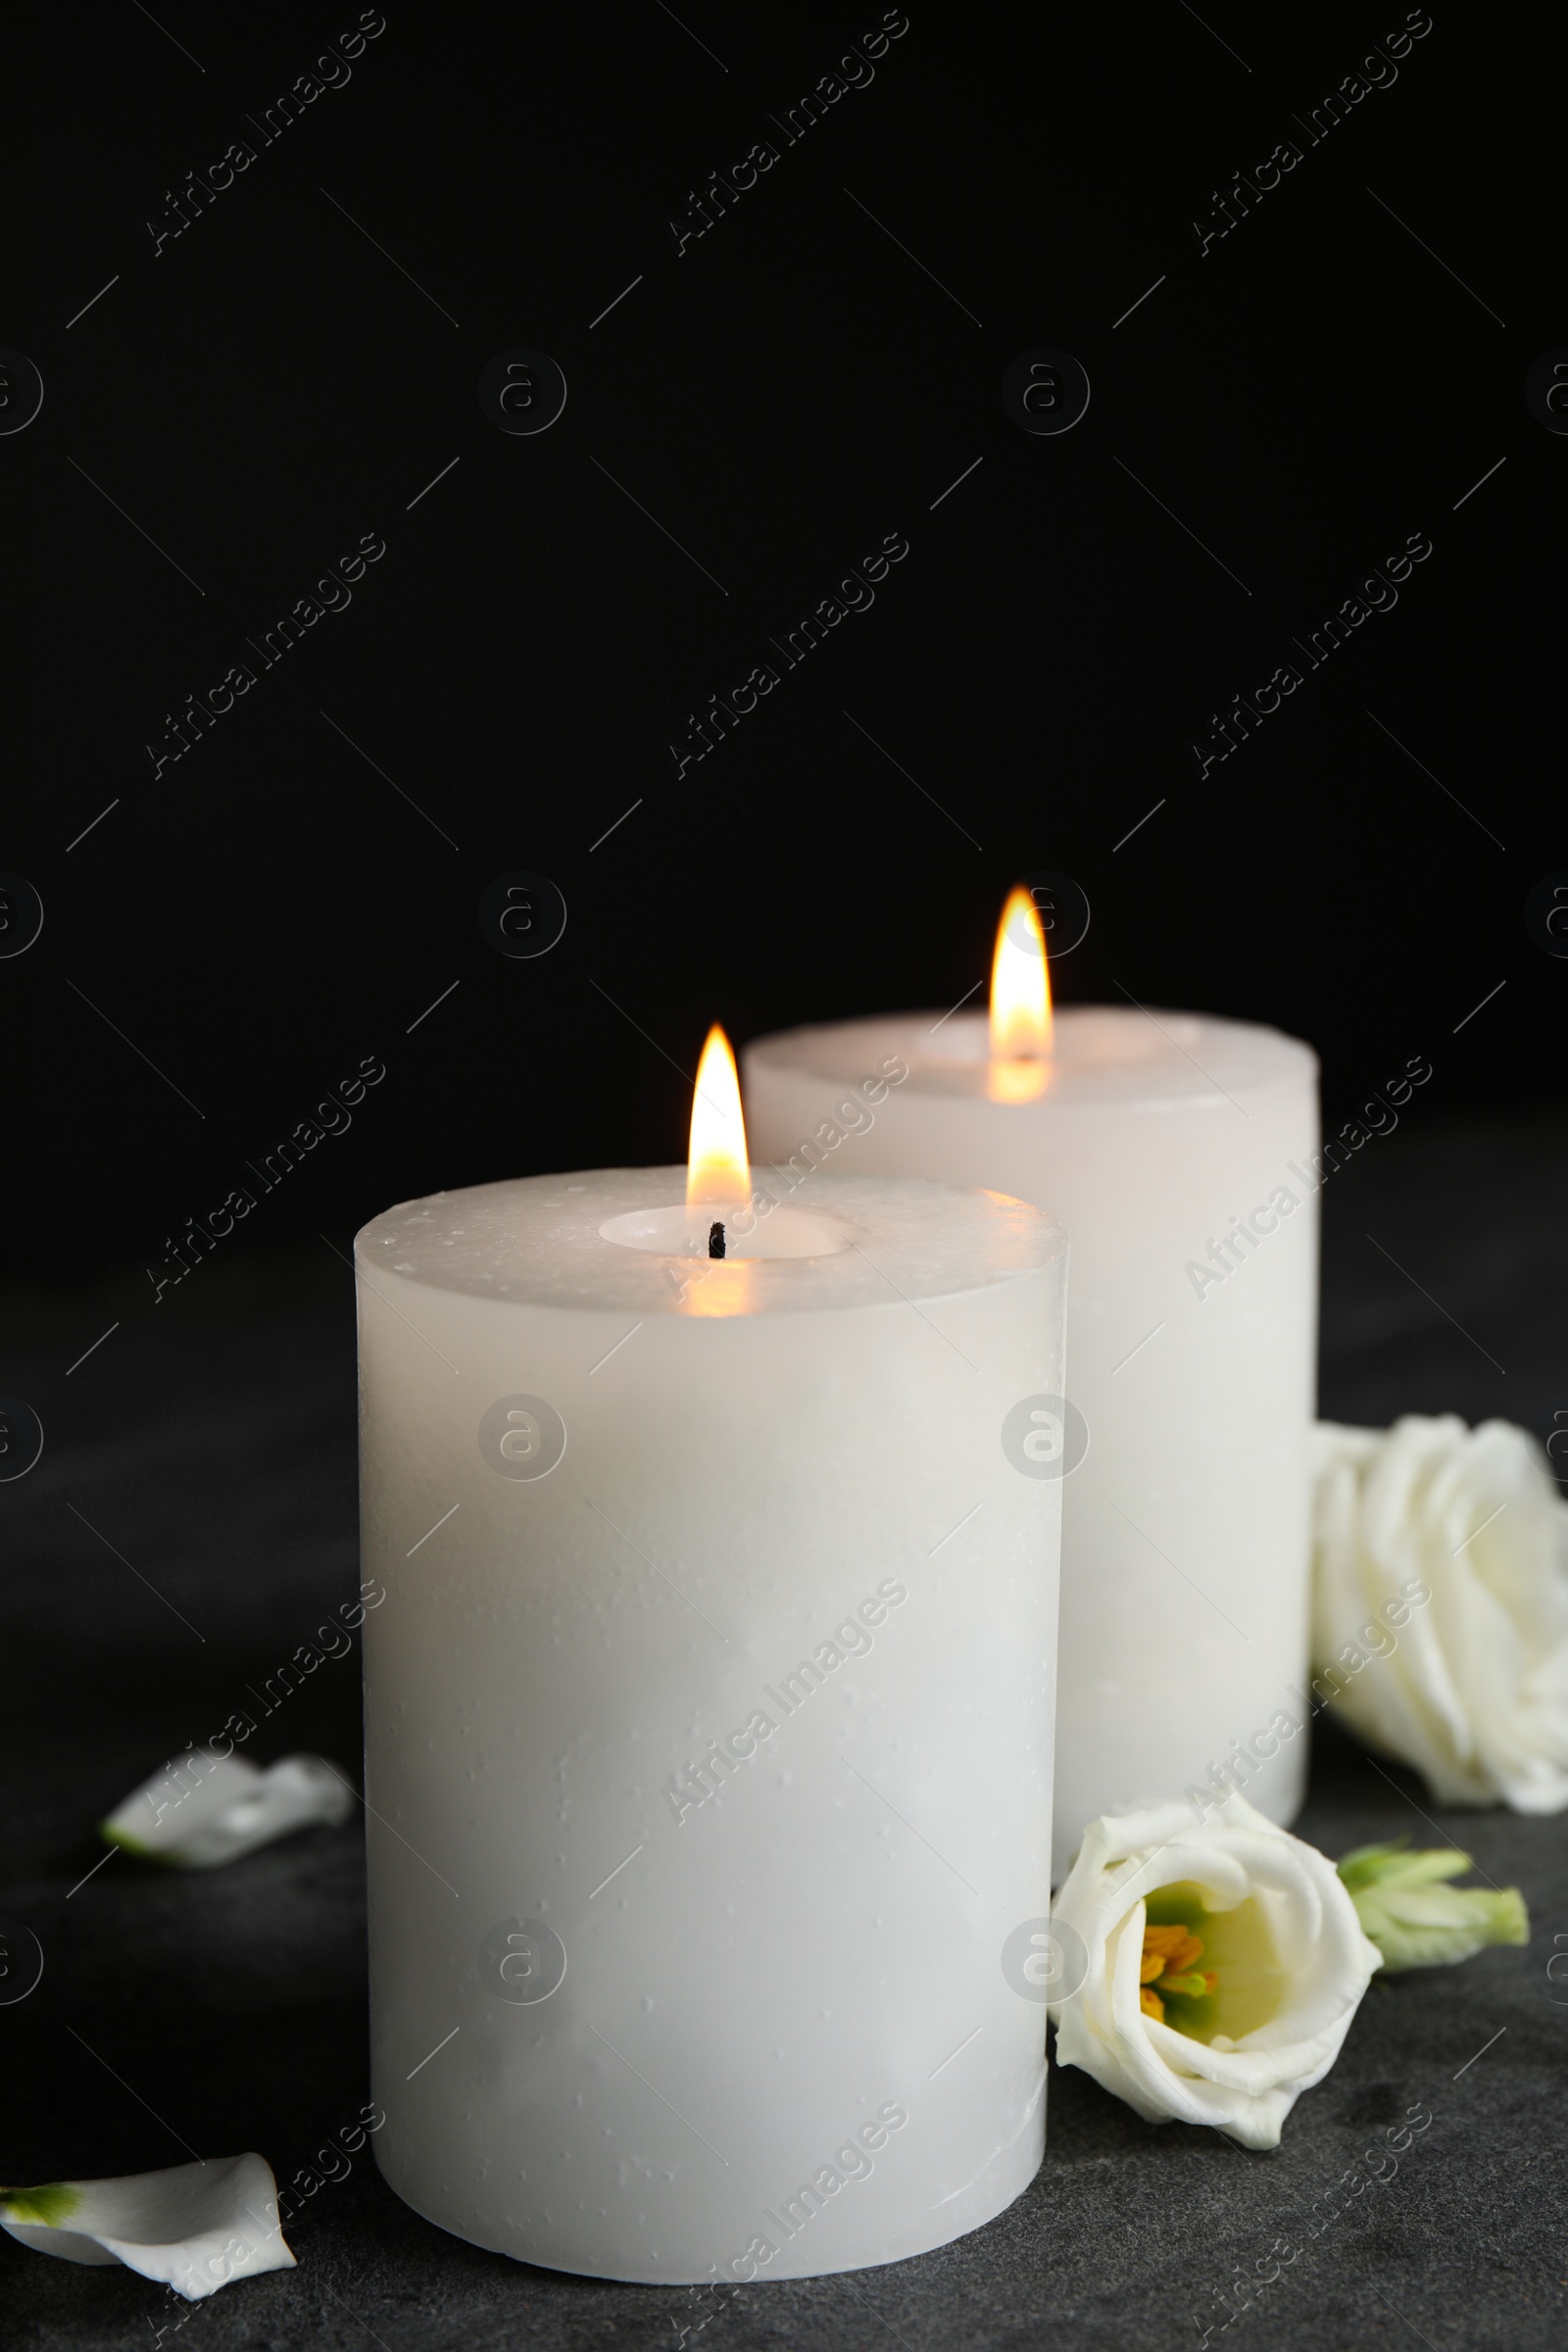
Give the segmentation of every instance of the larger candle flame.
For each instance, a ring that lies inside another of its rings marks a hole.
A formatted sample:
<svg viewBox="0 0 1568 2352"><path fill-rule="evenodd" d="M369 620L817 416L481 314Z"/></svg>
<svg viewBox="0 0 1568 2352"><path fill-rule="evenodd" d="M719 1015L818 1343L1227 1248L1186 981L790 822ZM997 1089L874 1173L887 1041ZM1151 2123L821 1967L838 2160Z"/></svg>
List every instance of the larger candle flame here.
<svg viewBox="0 0 1568 2352"><path fill-rule="evenodd" d="M1052 1051L1053 1016L1048 958L1039 913L1029 890L1017 886L1008 896L999 929L994 958L990 1009L990 1045L993 1061L1047 1058Z"/></svg>
<svg viewBox="0 0 1568 2352"><path fill-rule="evenodd" d="M738 1074L733 1054L722 1028L715 1023L709 1033L697 1073L690 1132L687 1192L687 1205L749 1201L752 1190Z"/></svg>

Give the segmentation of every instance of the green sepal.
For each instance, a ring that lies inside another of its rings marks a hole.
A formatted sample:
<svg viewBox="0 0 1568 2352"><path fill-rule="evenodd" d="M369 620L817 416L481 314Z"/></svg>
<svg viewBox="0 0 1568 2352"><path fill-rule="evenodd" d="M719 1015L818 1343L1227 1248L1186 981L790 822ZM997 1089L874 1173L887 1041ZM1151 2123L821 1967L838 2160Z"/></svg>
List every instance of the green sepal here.
<svg viewBox="0 0 1568 2352"><path fill-rule="evenodd" d="M30 2187L0 2189L0 2212L6 2221L18 2224L55 2228L63 2227L76 2211L81 2201L79 2189L68 2183L55 2182Z"/></svg>
<svg viewBox="0 0 1568 2352"><path fill-rule="evenodd" d="M1457 1887L1444 1884L1473 1866L1470 1857L1455 1848L1407 1850L1405 1839L1359 1847L1342 1858L1336 1869L1351 1895L1363 1932L1383 1954L1385 1976L1414 1968L1456 1964L1491 1944L1526 1944L1530 1934L1528 1912L1520 1889Z"/></svg>

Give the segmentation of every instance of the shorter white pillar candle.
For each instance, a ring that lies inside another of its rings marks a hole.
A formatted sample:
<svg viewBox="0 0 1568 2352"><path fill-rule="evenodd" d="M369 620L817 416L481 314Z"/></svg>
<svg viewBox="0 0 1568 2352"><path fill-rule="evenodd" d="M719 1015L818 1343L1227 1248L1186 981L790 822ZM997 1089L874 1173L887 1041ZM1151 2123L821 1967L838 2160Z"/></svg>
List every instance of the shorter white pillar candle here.
<svg viewBox="0 0 1568 2352"><path fill-rule="evenodd" d="M1071 1238L1066 1393L1087 1425L1088 1452L1065 1476L1054 1859L1062 1876L1089 1820L1126 1805L1179 1796L1228 1767L1260 1810L1288 1824L1303 1796L1308 1741L1297 1697L1308 1668L1308 1444L1314 1397L1317 1281L1316 1058L1306 1046L1269 1028L1162 1010L1070 1005L1057 1010L1049 1058L993 1063L986 1013L913 1014L798 1030L757 1042L744 1053L748 1123L761 1182L805 1204L814 1197L813 1165L994 1185L1052 1211ZM858 1098L854 1080L901 1068L908 1072L875 1107Z"/></svg>
<svg viewBox="0 0 1568 2352"><path fill-rule="evenodd" d="M557 2269L669 2283L808 2276L918 2254L989 2221L1028 2184L1044 2147L1044 1989L1028 1980L1047 1907L1059 1484L1035 1474L1008 1420L1060 1389L1065 1239L1047 1216L997 1196L861 1175L820 1184L808 1211L686 1207L683 1169L528 1179L402 1204L360 1234L363 1567L387 1592L367 1625L366 1690L373 2087L388 2117L375 2147L388 2181L420 2214L472 2242ZM727 1222L725 1260L707 1256L710 1219Z"/></svg>

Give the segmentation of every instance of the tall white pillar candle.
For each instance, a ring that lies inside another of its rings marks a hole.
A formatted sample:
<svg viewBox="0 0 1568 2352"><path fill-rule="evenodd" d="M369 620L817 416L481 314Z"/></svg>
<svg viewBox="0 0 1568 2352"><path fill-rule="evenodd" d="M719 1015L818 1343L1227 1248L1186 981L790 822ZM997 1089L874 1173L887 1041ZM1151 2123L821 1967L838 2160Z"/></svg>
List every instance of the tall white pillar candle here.
<svg viewBox="0 0 1568 2352"><path fill-rule="evenodd" d="M994 1064L985 1013L908 1015L800 1030L755 1043L744 1054L748 1123L762 1179L783 1197L808 1202L820 1181L812 1165L996 1186L1046 1207L1065 1226L1072 1248L1066 1392L1085 1427L1070 1434L1063 1495L1061 1632L1054 1848L1059 1878L1087 1822L1107 1809L1203 1788L1226 1765L1258 1807L1284 1824L1303 1795L1307 1743L1298 1692L1308 1669L1308 1443L1314 1396L1317 1277L1316 1058L1307 1047L1269 1028L1160 1010L1071 1005L1057 1010L1049 1059ZM906 1069L874 1105L856 1082Z"/></svg>
<svg viewBox="0 0 1568 2352"><path fill-rule="evenodd" d="M373 2088L388 2118L375 2146L388 2181L420 2214L470 2241L551 2268L664 2283L808 2276L913 2255L980 2226L1022 2191L1043 2153L1044 1994L1004 1948L1047 1913L1059 1484L1032 1469L1006 1417L1060 1390L1065 1239L1047 1216L1001 1196L860 1175L819 1183L809 1207L729 1218L729 1256L709 1258L709 1209L685 1209L685 1171L666 1168L498 1183L394 1207L359 1235L363 1567L387 1592L367 1621L366 1676Z"/></svg>

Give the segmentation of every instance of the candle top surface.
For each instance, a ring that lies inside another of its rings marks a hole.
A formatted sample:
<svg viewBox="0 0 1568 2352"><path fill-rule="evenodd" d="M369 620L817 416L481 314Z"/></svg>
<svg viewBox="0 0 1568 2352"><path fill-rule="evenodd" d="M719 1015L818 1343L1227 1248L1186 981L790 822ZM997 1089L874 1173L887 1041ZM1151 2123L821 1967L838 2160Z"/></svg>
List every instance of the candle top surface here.
<svg viewBox="0 0 1568 2352"><path fill-rule="evenodd" d="M1270 1026L1131 1005L1057 1005L1050 1055L1036 1063L993 1063L987 1014L982 1011L891 1014L781 1032L747 1048L746 1064L856 1084L877 1068L892 1048L907 1061L909 1074L898 1091L1067 1109L1107 1105L1137 1109L1217 1102L1314 1079L1318 1060L1309 1046ZM996 1071L1028 1073L1033 1083L1009 1096L994 1084Z"/></svg>
<svg viewBox="0 0 1568 2352"><path fill-rule="evenodd" d="M908 1178L812 1175L742 1238L721 1261L679 1245L678 1229L689 1221L705 1240L713 1219L735 1228L748 1220L733 1204L713 1203L687 1211L684 1166L570 1173L491 1183L396 1204L371 1221L355 1238L356 1264L371 1286L388 1274L431 1289L512 1303L710 1317L891 1306L987 1288L1056 1261L1066 1251L1066 1235L1051 1217L1008 1196Z"/></svg>

